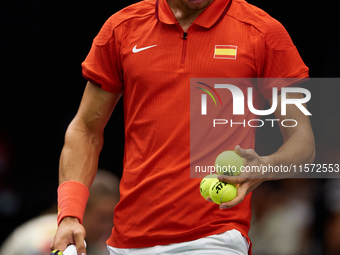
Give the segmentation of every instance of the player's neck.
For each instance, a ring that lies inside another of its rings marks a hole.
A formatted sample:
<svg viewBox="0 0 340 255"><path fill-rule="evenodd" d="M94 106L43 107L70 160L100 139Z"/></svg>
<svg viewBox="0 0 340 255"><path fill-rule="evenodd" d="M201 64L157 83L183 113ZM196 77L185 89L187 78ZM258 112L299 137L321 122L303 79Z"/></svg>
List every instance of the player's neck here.
<svg viewBox="0 0 340 255"><path fill-rule="evenodd" d="M185 6L182 1L183 0L167 0L168 3L175 17L184 31L187 31L190 26L199 15L207 6L201 9L190 9Z"/></svg>

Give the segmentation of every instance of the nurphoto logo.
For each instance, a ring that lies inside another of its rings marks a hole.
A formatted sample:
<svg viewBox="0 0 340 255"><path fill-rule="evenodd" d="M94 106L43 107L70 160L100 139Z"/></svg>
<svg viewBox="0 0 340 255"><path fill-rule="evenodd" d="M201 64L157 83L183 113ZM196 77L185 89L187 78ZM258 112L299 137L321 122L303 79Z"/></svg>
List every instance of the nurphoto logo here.
<svg viewBox="0 0 340 255"><path fill-rule="evenodd" d="M228 84L215 84L212 86L202 82L195 82L203 86L195 87L202 91L200 112L201 116L209 115L208 102L208 94L216 107L223 107L223 99L220 95L223 90L228 90L228 93L231 94L232 99L232 115L235 116L245 115L245 107L247 107L250 112L256 116L266 116L270 115L276 111L278 107L278 96L281 95L281 100L280 107L282 116L287 116L287 105L295 105L304 115L308 116L312 115L303 104L309 102L311 98L311 94L309 90L299 87L284 87L280 89L274 86L271 90L271 105L269 109L257 109L254 105L253 99L254 97L253 87L248 87L241 89L236 85ZM264 126L265 122L271 123L271 126L274 127L274 123L279 121L278 119L244 119L236 122L232 119L220 118L214 118L212 124L213 126L230 124L230 126L240 125L252 127L260 127ZM294 127L298 125L297 121L293 119L285 119L280 121L281 125L285 127ZM300 93L305 96L302 98L289 98L289 93ZM224 109L224 111L230 111L231 109ZM245 89L246 93L243 93Z"/></svg>

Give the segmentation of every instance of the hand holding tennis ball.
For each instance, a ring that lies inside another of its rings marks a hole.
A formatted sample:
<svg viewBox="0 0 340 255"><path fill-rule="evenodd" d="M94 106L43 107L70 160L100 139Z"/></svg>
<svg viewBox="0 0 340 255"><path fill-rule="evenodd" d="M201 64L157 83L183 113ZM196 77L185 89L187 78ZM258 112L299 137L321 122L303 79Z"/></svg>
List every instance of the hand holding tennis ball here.
<svg viewBox="0 0 340 255"><path fill-rule="evenodd" d="M218 180L222 182L228 183L232 183L236 185L237 191L236 197L230 201L220 204L220 209L225 209L233 207L243 202L245 197L263 182L267 179L262 176L263 175L248 173L250 172L245 171L254 166L259 166L268 164L268 157L261 157L252 149L243 149L238 144L235 148L234 152L224 152L219 155L216 159L216 166L225 166L225 172L218 176ZM236 163L231 163L230 158L234 159ZM243 164L248 168L244 170ZM228 169L232 169L232 171L227 171ZM221 169L217 168L216 170L218 171ZM236 173L239 175L235 177ZM238 155L242 155L241 157ZM219 189L221 188L217 187Z"/></svg>
<svg viewBox="0 0 340 255"><path fill-rule="evenodd" d="M240 168L244 166L244 163L243 158L233 151L225 151L220 154L217 157L215 161L215 169L217 173L221 175L236 176L240 174L242 169Z"/></svg>
<svg viewBox="0 0 340 255"><path fill-rule="evenodd" d="M244 164L243 158L233 151L225 151L218 155L215 161L215 169L218 174L211 174L202 179L200 186L200 193L205 199L209 196L213 202L219 204L230 201L237 196L237 188L235 184L231 184L220 181L217 178L218 175L238 176L241 172L241 168Z"/></svg>

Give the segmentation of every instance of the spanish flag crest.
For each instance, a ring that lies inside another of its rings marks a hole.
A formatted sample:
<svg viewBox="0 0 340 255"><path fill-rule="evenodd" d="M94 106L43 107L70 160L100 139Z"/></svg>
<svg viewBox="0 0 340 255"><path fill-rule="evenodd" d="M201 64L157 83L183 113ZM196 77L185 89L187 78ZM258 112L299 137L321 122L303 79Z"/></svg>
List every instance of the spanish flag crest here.
<svg viewBox="0 0 340 255"><path fill-rule="evenodd" d="M231 45L215 45L214 58L217 59L229 59L236 60L237 52L237 46Z"/></svg>

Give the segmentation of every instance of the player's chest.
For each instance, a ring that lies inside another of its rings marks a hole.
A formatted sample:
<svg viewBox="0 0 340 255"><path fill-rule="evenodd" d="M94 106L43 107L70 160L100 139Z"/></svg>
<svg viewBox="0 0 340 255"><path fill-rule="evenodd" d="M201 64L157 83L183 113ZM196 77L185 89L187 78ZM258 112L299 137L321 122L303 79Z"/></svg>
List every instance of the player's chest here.
<svg viewBox="0 0 340 255"><path fill-rule="evenodd" d="M176 73L190 73L191 77L252 77L256 76L256 72L254 62L254 57L253 46L247 35L243 36L232 34L218 30L209 31L199 30L190 30L186 33L170 26L163 28L161 32L155 28L149 30L142 33L128 33L121 45L121 58L124 74L131 75L135 77L149 77L154 78L158 75L166 76Z"/></svg>

